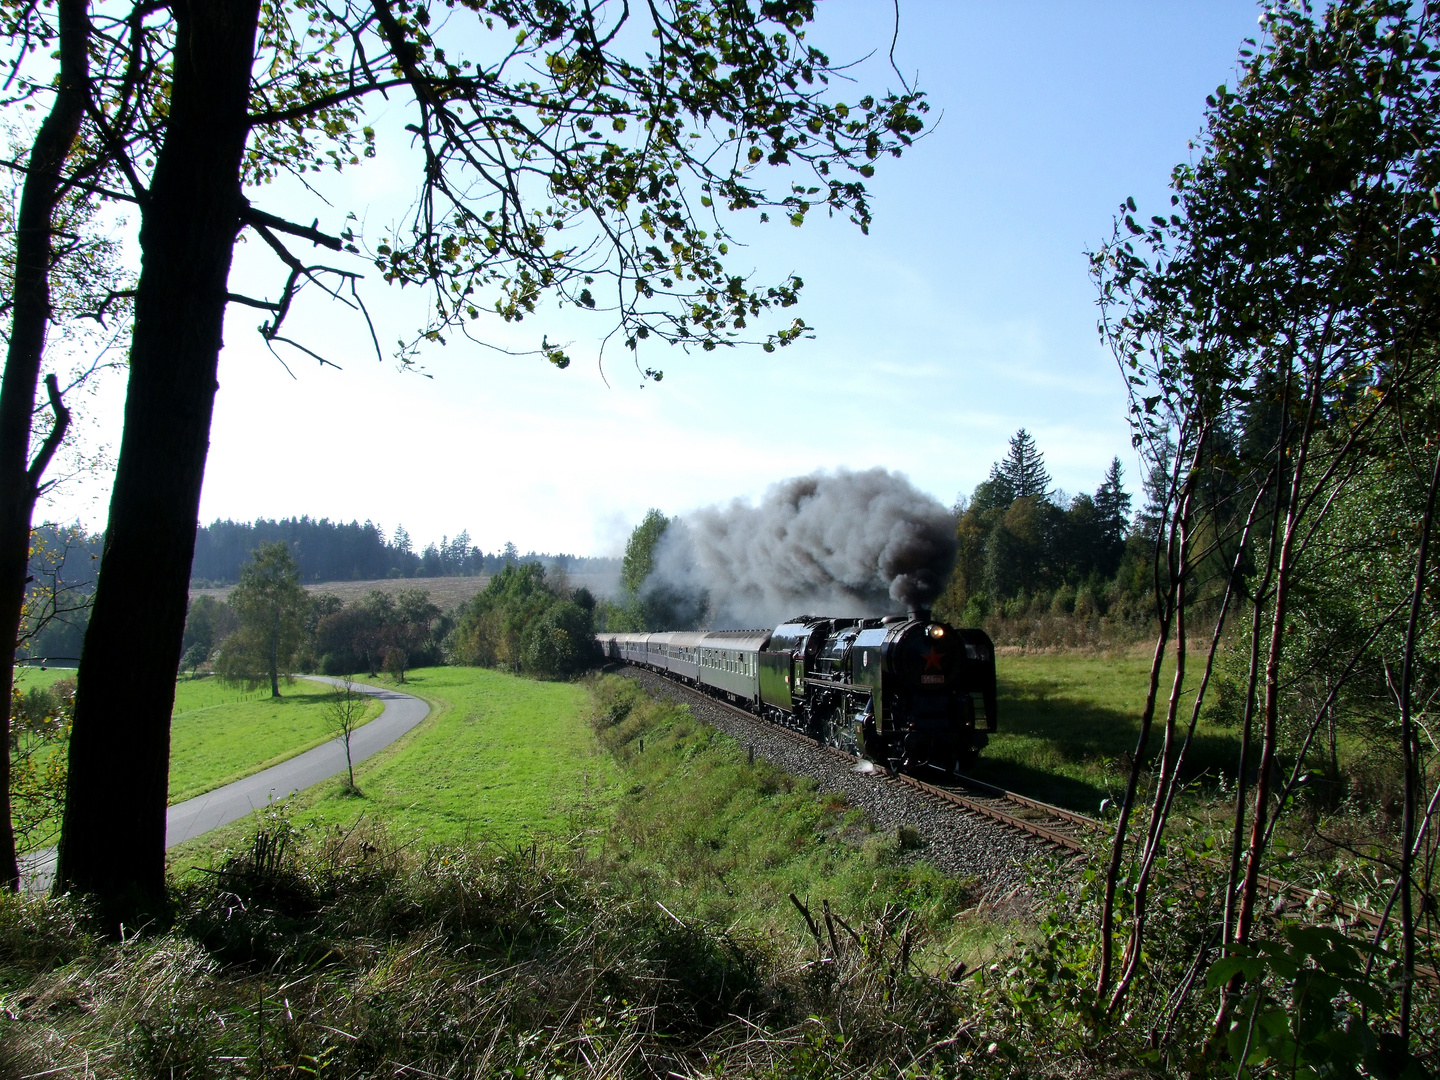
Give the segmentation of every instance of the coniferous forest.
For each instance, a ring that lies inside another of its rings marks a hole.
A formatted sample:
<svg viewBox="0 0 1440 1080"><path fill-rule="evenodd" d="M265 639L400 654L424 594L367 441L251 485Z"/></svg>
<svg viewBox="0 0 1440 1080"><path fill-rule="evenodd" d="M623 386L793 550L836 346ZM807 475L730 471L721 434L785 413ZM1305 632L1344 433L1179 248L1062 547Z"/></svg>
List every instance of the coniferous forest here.
<svg viewBox="0 0 1440 1080"><path fill-rule="evenodd" d="M1154 543L1156 520L1152 505L1132 516L1132 499L1119 458L1113 459L1093 493L1068 494L1053 487L1040 447L1024 428L1011 438L1007 455L971 493L956 500L957 556L951 577L935 608L937 615L960 625L984 627L1001 643L1048 645L1094 644L1102 640L1132 640L1149 632L1153 621L1147 569Z"/></svg>
<svg viewBox="0 0 1440 1080"><path fill-rule="evenodd" d="M253 522L217 521L198 529L191 578L197 584L229 585L238 582L242 566L259 545L285 542L296 561L302 582L359 581L393 577L445 577L496 573L512 561L539 561L568 571L581 572L594 568L605 570L611 561L560 554L520 553L512 543L490 554L473 544L467 529L428 544L418 552L404 526L398 526L388 538L374 522L339 522L302 516L283 519L257 519Z"/></svg>

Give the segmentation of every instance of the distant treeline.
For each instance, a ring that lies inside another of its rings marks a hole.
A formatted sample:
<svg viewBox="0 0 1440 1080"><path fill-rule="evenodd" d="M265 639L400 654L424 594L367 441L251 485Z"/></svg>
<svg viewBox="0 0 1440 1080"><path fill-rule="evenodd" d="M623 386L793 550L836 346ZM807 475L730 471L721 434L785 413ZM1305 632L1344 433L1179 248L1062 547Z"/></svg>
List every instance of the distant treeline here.
<svg viewBox="0 0 1440 1080"><path fill-rule="evenodd" d="M301 582L349 581L394 578L493 575L510 563L538 562L571 573L613 571L618 560L521 552L511 543L496 553L486 553L473 544L467 530L415 553L408 531L398 526L389 540L373 521L344 523L304 516L279 520L259 519L253 522L217 521L198 530L191 576L194 584L232 584L239 580L241 567L259 545L284 542L298 565Z"/></svg>
<svg viewBox="0 0 1440 1080"><path fill-rule="evenodd" d="M254 522L217 521L198 530L191 583L199 587L236 584L255 550L267 543L284 542L304 583L500 574L507 566L538 565L552 574L602 574L618 572L619 559L519 552L513 543L491 555L472 545L468 532L427 545L417 556L403 527L388 540L373 522L338 523L307 517L278 520L261 519ZM33 530L25 622L16 655L21 658L51 658L62 663L79 658L103 551L104 533L90 533L78 526L41 525ZM440 655L438 641L430 652L420 651L423 662L435 662ZM384 600L371 600L370 614L383 610ZM342 648L341 667L352 663Z"/></svg>
<svg viewBox="0 0 1440 1080"><path fill-rule="evenodd" d="M239 584L223 600L207 594L195 597L189 606L180 672L213 671L229 682L256 687L289 671L335 675L391 673L402 682L409 667L442 664L494 666L548 678L569 677L587 668L597 656L593 635L594 599L586 588L571 589L560 575L552 579L538 561L503 565L479 594L449 612L442 611L421 587L406 588L393 595L377 590L350 604L333 595L306 591L300 586L298 566L282 540L260 547L242 568Z"/></svg>
<svg viewBox="0 0 1440 1080"><path fill-rule="evenodd" d="M1131 516L1132 496L1124 489L1122 464L1114 458L1094 494L1069 495L1054 489L1034 438L1022 428L1011 440L1008 454L970 494L957 500L957 560L950 579L935 607L936 615L958 624L984 627L998 642L1043 645L1074 645L1147 630L1152 612L1146 570L1155 535L1155 517L1149 505Z"/></svg>

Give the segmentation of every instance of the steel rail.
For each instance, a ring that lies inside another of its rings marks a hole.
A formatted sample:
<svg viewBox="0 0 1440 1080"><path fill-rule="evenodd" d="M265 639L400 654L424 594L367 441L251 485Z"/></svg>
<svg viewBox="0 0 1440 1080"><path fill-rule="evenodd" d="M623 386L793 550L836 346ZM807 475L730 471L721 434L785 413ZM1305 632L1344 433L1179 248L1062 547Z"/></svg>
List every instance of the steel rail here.
<svg viewBox="0 0 1440 1080"><path fill-rule="evenodd" d="M1007 813L988 804L966 797L948 789L933 785L905 773L888 774L888 778L907 784L943 800L1029 834L1034 837L1063 848L1083 854L1086 850L1085 845L1077 838L1042 825ZM1046 804L1029 801L1034 808L1048 808Z"/></svg>
<svg viewBox="0 0 1440 1080"><path fill-rule="evenodd" d="M1098 820L1076 812L1024 796L996 785L961 774L956 774L956 778L963 784L986 791L1027 808L1048 813L1074 824L1089 829L1103 829L1103 823Z"/></svg>

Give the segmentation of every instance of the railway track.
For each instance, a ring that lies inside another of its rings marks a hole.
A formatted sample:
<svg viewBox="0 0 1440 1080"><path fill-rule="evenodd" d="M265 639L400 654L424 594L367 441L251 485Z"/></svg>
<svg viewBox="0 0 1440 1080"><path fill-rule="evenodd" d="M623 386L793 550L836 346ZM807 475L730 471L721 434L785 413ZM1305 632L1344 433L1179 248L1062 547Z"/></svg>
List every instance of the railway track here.
<svg viewBox="0 0 1440 1080"><path fill-rule="evenodd" d="M914 787L936 802L952 805L990 819L1066 850L1083 854L1087 851L1086 836L1104 828L1100 822L1069 810L1023 796L1003 788L963 776L957 777L958 784L932 784L908 774L894 774L891 779Z"/></svg>
<svg viewBox="0 0 1440 1080"><path fill-rule="evenodd" d="M983 817L1029 837L1082 856L1088 853L1095 836L1109 834L1109 828L1101 821L968 776L958 775L943 783L932 783L911 775L880 770L876 774L888 783L911 787L937 806L944 806L960 812ZM1311 910L1374 927L1380 925L1380 914L1339 899L1325 891L1302 886L1268 875L1260 875L1261 891ZM662 681L764 728L768 732L855 764L861 760L858 756L785 727L768 723L747 710L654 671L650 673ZM1435 974L1427 970L1427 976L1435 980Z"/></svg>
<svg viewBox="0 0 1440 1080"><path fill-rule="evenodd" d="M954 783L934 784L910 775L882 770L877 773L885 782L913 787L932 803L989 819L1029 837L1075 853L1086 853L1086 834L1104 827L1096 820L1063 808L1035 800L973 778L959 776ZM783 726L769 724L749 711L717 697L702 693L683 683L657 672L651 672L665 682L757 724L764 724L766 730L854 764L862 760L856 755Z"/></svg>

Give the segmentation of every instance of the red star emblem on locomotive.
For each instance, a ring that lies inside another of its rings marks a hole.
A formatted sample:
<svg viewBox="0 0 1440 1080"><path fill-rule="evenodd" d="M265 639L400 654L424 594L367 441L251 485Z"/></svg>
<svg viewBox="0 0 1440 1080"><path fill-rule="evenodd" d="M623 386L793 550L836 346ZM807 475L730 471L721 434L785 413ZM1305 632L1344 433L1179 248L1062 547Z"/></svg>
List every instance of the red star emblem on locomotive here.
<svg viewBox="0 0 1440 1080"><path fill-rule="evenodd" d="M923 658L925 661L925 670L928 671L932 669L943 671L942 661L944 655L940 653L932 646L927 653L923 654Z"/></svg>

